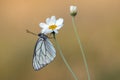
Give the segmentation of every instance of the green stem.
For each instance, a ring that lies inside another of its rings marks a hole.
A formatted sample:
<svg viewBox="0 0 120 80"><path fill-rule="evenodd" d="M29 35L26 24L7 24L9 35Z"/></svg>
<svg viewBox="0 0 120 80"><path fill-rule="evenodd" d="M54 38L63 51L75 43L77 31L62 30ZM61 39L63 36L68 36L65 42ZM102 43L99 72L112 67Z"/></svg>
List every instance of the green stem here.
<svg viewBox="0 0 120 80"><path fill-rule="evenodd" d="M75 74L72 70L68 63L67 62L63 54L62 55L62 51L60 47L58 42L57 41L55 37L54 39L55 43L59 51L60 55L68 69L71 73L75 80L79 80L78 79Z"/></svg>
<svg viewBox="0 0 120 80"><path fill-rule="evenodd" d="M80 38L77 31L75 23L74 16L72 16L72 21L75 34L78 41L78 43L80 47L82 53L83 59L85 66L88 78L88 80L90 80L90 74L88 68L88 66L85 55L82 45L82 42L81 44Z"/></svg>

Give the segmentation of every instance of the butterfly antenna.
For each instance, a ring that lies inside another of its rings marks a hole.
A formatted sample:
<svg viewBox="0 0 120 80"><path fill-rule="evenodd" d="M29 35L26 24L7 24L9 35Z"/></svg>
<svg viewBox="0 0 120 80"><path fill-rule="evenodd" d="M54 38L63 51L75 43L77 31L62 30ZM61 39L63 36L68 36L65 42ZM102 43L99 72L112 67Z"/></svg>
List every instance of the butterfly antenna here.
<svg viewBox="0 0 120 80"><path fill-rule="evenodd" d="M36 36L38 36L38 34L34 33L33 32L28 30L27 28L26 31L26 32Z"/></svg>

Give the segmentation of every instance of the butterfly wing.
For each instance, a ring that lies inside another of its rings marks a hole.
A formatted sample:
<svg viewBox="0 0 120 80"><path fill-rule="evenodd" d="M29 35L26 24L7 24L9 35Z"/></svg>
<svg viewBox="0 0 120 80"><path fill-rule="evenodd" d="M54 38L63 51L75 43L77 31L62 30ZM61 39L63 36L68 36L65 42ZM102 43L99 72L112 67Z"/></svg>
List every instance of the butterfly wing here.
<svg viewBox="0 0 120 80"><path fill-rule="evenodd" d="M37 42L35 48L33 58L33 66L34 70L38 70L42 68L48 64L52 61L53 61L56 55L56 53L55 49L52 44L48 38L45 39L40 37Z"/></svg>

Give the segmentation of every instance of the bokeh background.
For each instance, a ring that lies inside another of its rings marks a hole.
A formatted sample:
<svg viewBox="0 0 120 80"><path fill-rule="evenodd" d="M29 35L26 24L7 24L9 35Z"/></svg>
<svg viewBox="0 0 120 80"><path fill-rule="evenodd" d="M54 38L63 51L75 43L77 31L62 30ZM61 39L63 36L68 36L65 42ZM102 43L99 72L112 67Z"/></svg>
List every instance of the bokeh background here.
<svg viewBox="0 0 120 80"><path fill-rule="evenodd" d="M80 80L87 80L87 77L82 57L81 52L73 31L71 17L69 14L69 7L70 5L74 5L78 6L78 13L75 19L77 27L85 52L86 57L88 64L91 77L91 80L120 80L120 1L118 0L0 0L0 80L73 80L73 78L70 72L69 72L61 58L57 49L57 55L54 61L40 71L34 71L32 67L32 60L33 52L36 41L39 38L37 37L26 33L26 29L28 29L36 33L40 33L40 29L38 24L41 22L44 22L47 17L52 17L50 16L54 15L58 18L60 17L64 18L64 27L60 30L58 35L57 36L58 42L59 42L64 55L70 65Z"/></svg>

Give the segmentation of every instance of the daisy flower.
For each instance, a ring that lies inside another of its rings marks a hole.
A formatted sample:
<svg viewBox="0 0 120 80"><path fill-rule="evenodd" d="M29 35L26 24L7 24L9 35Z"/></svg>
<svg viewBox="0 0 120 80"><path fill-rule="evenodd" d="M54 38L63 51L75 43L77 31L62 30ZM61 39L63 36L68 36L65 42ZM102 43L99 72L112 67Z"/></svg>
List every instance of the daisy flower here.
<svg viewBox="0 0 120 80"><path fill-rule="evenodd" d="M71 16L76 16L77 12L77 6L72 6L74 5L70 6L70 12Z"/></svg>
<svg viewBox="0 0 120 80"><path fill-rule="evenodd" d="M46 23L40 23L39 25L42 29L41 33L48 34L54 32L54 33L58 33L58 30L63 26L63 22L64 22L63 18L60 18L56 20L56 17L55 16L51 16L51 18L47 18L46 21Z"/></svg>

